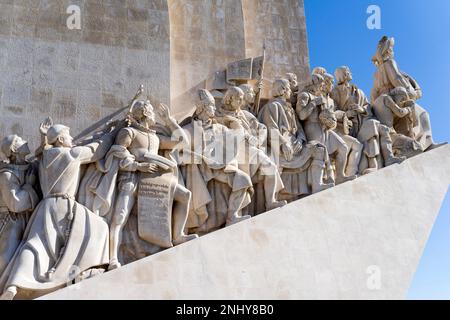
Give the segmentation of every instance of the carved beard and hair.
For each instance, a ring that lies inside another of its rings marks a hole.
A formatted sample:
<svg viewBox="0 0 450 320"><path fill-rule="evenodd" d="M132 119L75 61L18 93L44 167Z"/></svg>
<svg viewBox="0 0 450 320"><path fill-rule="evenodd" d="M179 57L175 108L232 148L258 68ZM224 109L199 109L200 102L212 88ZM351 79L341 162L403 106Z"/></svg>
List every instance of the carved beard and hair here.
<svg viewBox="0 0 450 320"><path fill-rule="evenodd" d="M151 119L151 112L153 111L153 107L149 100L135 100L132 104L125 120L128 127L129 126L134 127L145 132L153 130L151 129L155 124L154 119Z"/></svg>
<svg viewBox="0 0 450 320"><path fill-rule="evenodd" d="M231 111L235 112L239 111L241 106L243 102L244 104L244 91L238 87L230 87L226 92L223 98L223 109L227 111ZM236 98L240 98L242 103L241 104L241 105L237 108L232 104L235 99L238 99Z"/></svg>
<svg viewBox="0 0 450 320"><path fill-rule="evenodd" d="M274 98L280 98L284 99L286 98L285 95L288 90L290 90L290 84L288 80L286 79L278 79L273 83L272 94Z"/></svg>
<svg viewBox="0 0 450 320"><path fill-rule="evenodd" d="M195 100L195 109L193 117L194 120L209 121L214 123L216 122L207 112L206 107L213 105L215 106L215 102L214 98L210 92L208 90L204 89L199 89Z"/></svg>

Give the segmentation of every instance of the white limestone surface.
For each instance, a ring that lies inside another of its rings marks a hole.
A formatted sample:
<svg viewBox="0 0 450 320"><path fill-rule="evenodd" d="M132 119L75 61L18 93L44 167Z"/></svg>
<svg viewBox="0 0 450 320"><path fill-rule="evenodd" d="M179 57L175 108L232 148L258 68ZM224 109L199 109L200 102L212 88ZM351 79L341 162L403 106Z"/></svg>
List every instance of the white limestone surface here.
<svg viewBox="0 0 450 320"><path fill-rule="evenodd" d="M450 146L447 145L412 158L399 165L394 165L353 181L319 193L243 222L221 230L91 279L55 292L40 299L403 299L406 295L430 232L450 182Z"/></svg>

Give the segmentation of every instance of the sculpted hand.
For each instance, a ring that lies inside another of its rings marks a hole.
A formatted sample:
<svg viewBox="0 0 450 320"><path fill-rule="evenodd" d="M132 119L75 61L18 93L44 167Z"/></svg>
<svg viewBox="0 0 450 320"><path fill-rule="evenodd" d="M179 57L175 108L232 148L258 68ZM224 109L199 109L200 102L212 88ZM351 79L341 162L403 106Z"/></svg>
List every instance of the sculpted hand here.
<svg viewBox="0 0 450 320"><path fill-rule="evenodd" d="M170 108L166 105L162 103L160 103L156 109L157 112L159 116L163 121L168 122L170 119Z"/></svg>
<svg viewBox="0 0 450 320"><path fill-rule="evenodd" d="M40 125L39 129L41 134L43 135L47 135L47 132L49 128L53 125L53 121L51 117L47 117Z"/></svg>
<svg viewBox="0 0 450 320"><path fill-rule="evenodd" d="M262 90L263 86L263 83L261 79L259 80L258 80L255 86L254 92L257 94L258 92Z"/></svg>
<svg viewBox="0 0 450 320"><path fill-rule="evenodd" d="M150 163L139 163L137 169L142 172L149 173L153 173L157 172L159 168L158 165Z"/></svg>
<svg viewBox="0 0 450 320"><path fill-rule="evenodd" d="M281 147L285 158L287 161L291 161L293 158L293 147L288 144L283 144Z"/></svg>

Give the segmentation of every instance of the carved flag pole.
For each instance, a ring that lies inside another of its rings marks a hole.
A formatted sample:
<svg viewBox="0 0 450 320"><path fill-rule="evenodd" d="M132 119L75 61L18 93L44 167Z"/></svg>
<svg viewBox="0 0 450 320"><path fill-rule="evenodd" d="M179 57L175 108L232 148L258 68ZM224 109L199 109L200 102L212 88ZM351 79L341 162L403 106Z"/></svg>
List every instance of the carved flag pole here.
<svg viewBox="0 0 450 320"><path fill-rule="evenodd" d="M255 116L257 116L259 112L260 106L260 101L261 97L262 85L261 87L258 92L255 99L254 112ZM260 77L259 82L262 84L264 71L265 59L266 44L264 40L263 48L263 52L261 68Z"/></svg>

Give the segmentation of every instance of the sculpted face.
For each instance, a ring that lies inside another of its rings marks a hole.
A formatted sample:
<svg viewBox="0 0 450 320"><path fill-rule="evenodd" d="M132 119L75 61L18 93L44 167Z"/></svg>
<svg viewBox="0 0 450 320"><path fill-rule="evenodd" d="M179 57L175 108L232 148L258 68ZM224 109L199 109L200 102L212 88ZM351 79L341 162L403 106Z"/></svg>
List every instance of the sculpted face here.
<svg viewBox="0 0 450 320"><path fill-rule="evenodd" d="M326 78L325 82L323 84L323 90L325 94L328 94L332 92L333 88L333 80L328 78Z"/></svg>
<svg viewBox="0 0 450 320"><path fill-rule="evenodd" d="M242 94L235 94L231 99L231 101L230 106L231 106L233 110L239 110L242 105L243 105L244 101L244 95Z"/></svg>
<svg viewBox="0 0 450 320"><path fill-rule="evenodd" d="M245 91L244 96L245 101L250 104L254 103L255 101L255 96L256 96L254 91L253 88L249 88L249 89Z"/></svg>
<svg viewBox="0 0 450 320"><path fill-rule="evenodd" d="M351 81L352 79L352 74L349 68L346 68L345 75L347 81Z"/></svg>
<svg viewBox="0 0 450 320"><path fill-rule="evenodd" d="M207 116L209 118L214 118L215 116L216 108L214 103L210 103L206 105L203 110L204 110L204 112Z"/></svg>
<svg viewBox="0 0 450 320"><path fill-rule="evenodd" d="M399 93L401 94L397 94L394 96L394 100L398 106L399 105L401 108L408 100L408 95L403 93Z"/></svg>
<svg viewBox="0 0 450 320"><path fill-rule="evenodd" d="M292 92L290 86L285 88L284 97L287 101L288 100L291 98Z"/></svg>
<svg viewBox="0 0 450 320"><path fill-rule="evenodd" d="M66 147L70 148L73 147L73 138L70 134L68 130L65 130L59 135L58 140L59 142L62 147Z"/></svg>
<svg viewBox="0 0 450 320"><path fill-rule="evenodd" d="M146 123L150 126L152 126L156 124L156 120L155 113L153 107L150 103L151 102L147 101L144 106L143 111L143 115L145 118Z"/></svg>

